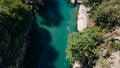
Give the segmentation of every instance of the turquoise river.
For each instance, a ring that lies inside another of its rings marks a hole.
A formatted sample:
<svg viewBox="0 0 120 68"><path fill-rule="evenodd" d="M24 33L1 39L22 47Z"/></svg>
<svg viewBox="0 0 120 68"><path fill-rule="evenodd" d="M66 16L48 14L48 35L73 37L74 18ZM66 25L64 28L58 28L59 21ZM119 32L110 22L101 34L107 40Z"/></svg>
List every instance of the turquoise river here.
<svg viewBox="0 0 120 68"><path fill-rule="evenodd" d="M67 59L66 61L66 53L65 51L67 46L67 42L68 36L69 36L71 32L75 32L76 30L76 8L78 7L75 7L69 4L67 0L46 0L45 6L41 6L39 10L39 13L36 13L36 20L35 27L32 39L34 41L31 41L32 45L32 46L29 53L33 55L27 55L32 57L33 58L28 58L28 63L31 64L29 68L70 68L70 64L69 63Z"/></svg>

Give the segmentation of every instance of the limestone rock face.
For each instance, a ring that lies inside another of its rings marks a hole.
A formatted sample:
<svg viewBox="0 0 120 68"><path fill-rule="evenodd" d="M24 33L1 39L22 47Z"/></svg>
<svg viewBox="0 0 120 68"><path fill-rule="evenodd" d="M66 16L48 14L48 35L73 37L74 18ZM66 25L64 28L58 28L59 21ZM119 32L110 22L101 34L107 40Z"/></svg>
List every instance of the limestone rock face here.
<svg viewBox="0 0 120 68"><path fill-rule="evenodd" d="M113 53L109 56L111 57L106 58L102 58L107 54L108 50L107 52L107 47L105 49L101 49L101 54L99 59L98 59L94 68L120 68L119 65L120 67L120 51L116 51L116 50L112 52ZM119 43L120 41L120 27L116 26L117 27L113 27L113 29L109 32L104 35L106 39L110 40L111 38L115 40L114 41ZM103 46L108 46L108 45L103 44ZM102 45L101 44L101 46L102 46Z"/></svg>
<svg viewBox="0 0 120 68"><path fill-rule="evenodd" d="M112 53L110 57L107 59L106 59L102 57L99 58L97 62L95 67L93 68L120 68L119 65L120 67L120 51L119 51Z"/></svg>
<svg viewBox="0 0 120 68"><path fill-rule="evenodd" d="M82 30L86 28L88 23L89 15L87 12L90 11L90 8L88 8L82 4L79 6L78 16L77 25L77 30L80 31L84 31Z"/></svg>
<svg viewBox="0 0 120 68"><path fill-rule="evenodd" d="M108 60L110 60L108 61L112 64L110 64L111 68L120 68L120 51L119 51L112 53Z"/></svg>

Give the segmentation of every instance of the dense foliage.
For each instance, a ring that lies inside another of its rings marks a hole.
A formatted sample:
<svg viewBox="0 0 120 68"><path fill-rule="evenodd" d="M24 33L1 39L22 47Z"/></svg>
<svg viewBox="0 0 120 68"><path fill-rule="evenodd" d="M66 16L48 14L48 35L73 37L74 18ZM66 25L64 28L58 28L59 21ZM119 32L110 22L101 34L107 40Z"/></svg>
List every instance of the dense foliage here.
<svg viewBox="0 0 120 68"><path fill-rule="evenodd" d="M24 29L20 29L23 28L27 29L25 28L29 25L27 24L30 24L31 20L31 16L30 15L27 6L28 8L28 6L24 4L19 0L13 1L15 0L1 0L0 5L1 9L0 7L1 11L0 9L0 18L1 22L0 23L1 25L0 26L3 31L3 29L7 29L7 28L15 31L21 33L22 31L26 31Z"/></svg>
<svg viewBox="0 0 120 68"><path fill-rule="evenodd" d="M24 58L25 50L28 44L27 38L28 32L29 34L29 29L32 22L32 15L31 17L30 13L28 9L28 7L25 3L24 5L21 0L0 0L0 68L23 68L23 62Z"/></svg>
<svg viewBox="0 0 120 68"><path fill-rule="evenodd" d="M103 2L94 10L93 9L92 16L92 17L95 21L97 25L103 24L104 27L112 27L120 24L120 20L119 22L120 18L120 1L116 0L109 0L111 1Z"/></svg>
<svg viewBox="0 0 120 68"><path fill-rule="evenodd" d="M103 1L101 0L83 0L83 4L86 4L84 5L91 7L89 6L98 5Z"/></svg>
<svg viewBox="0 0 120 68"><path fill-rule="evenodd" d="M72 62L77 61L75 60L79 60L81 62L86 60L86 58L91 59L96 58L98 56L99 52L98 48L99 44L102 40L101 41L102 37L103 34L105 32L99 29L101 28L96 27L91 27L86 29L82 32L78 32L72 33L73 34L69 37L68 42L68 47L66 51L67 53L67 59L68 59Z"/></svg>
<svg viewBox="0 0 120 68"><path fill-rule="evenodd" d="M97 25L102 26L103 29L103 27L106 28L110 28L117 25L120 25L120 11L119 13L120 9L120 1L116 0L84 0L83 3L84 4L89 7L91 8L91 17L93 18Z"/></svg>

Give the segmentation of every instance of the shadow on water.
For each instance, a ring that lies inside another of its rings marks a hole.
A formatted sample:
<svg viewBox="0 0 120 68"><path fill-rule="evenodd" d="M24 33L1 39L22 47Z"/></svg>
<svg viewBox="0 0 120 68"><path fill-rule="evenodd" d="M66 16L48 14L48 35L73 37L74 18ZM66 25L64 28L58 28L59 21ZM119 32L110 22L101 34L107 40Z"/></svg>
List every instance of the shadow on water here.
<svg viewBox="0 0 120 68"><path fill-rule="evenodd" d="M33 29L32 33L30 34L32 34L31 39L31 44L28 49L27 52L25 60L25 68L55 68L54 63L54 62L57 58L58 56L58 52L50 45L51 39L51 37L49 33L46 29L40 27L39 29Z"/></svg>
<svg viewBox="0 0 120 68"><path fill-rule="evenodd" d="M61 12L60 14L59 7L59 2L56 0L45 0L44 5L45 6L38 5L40 4L36 5L39 7L38 13L39 11L40 16L42 16L45 20L46 21L41 23L43 24L50 27L53 26L59 26L62 19Z"/></svg>
<svg viewBox="0 0 120 68"><path fill-rule="evenodd" d="M51 36L49 32L49 31L44 28L40 27L38 27L39 25L37 25L37 24L39 21L36 23L34 23L32 32L31 33L31 39L30 43L31 41L30 45L31 44L27 50L26 56L25 59L25 68L56 68L54 64L56 59L57 59L59 54L58 51L55 50L54 47L52 47L50 43L51 43L52 39L51 40ZM56 27L60 26L60 23L62 19L62 17L60 13L58 4L57 0L45 0L44 6L42 6L38 4L37 6L39 6L39 11L38 9L39 15L40 16L46 20L43 22L39 22L42 23L40 26L41 26L44 25L49 27L56 26Z"/></svg>

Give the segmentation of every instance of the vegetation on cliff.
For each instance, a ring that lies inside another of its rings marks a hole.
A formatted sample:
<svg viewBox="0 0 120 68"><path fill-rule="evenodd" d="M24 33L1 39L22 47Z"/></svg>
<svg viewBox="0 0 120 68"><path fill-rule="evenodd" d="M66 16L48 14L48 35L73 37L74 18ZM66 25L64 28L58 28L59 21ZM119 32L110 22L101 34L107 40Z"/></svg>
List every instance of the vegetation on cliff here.
<svg viewBox="0 0 120 68"><path fill-rule="evenodd" d="M32 22L32 16L30 14L29 10L28 5L24 4L21 0L0 0L0 68L23 68L23 64L24 56L26 48L28 45L28 35L30 28L30 26Z"/></svg>
<svg viewBox="0 0 120 68"><path fill-rule="evenodd" d="M66 50L67 56L66 58L70 60L71 63L75 63L73 62L78 61L83 64L83 68L93 68L93 64L95 64L98 59L102 57L104 58L108 58L111 54L112 53L116 51L120 50L120 37L119 39L120 31L120 27L119 29L120 23L120 1L116 0L85 0L84 1L83 3L87 6L91 8L90 15L91 13L90 17L94 20L95 26L91 27L89 27L83 31L81 32L76 32L71 34L68 40L68 46Z"/></svg>
<svg viewBox="0 0 120 68"><path fill-rule="evenodd" d="M91 18L93 18L96 24L102 27L107 28L112 28L112 27L120 25L120 20L119 22L120 16L120 1L116 0L84 0L84 2L83 2L85 5L90 7L91 9L91 13L90 11L91 15L90 14Z"/></svg>
<svg viewBox="0 0 120 68"><path fill-rule="evenodd" d="M119 22L120 18L120 1L116 0L109 0L111 1L103 2L99 5L99 6L95 8L96 9L92 11L91 17L93 18L97 25L99 25L105 28L109 27L110 28L114 27L115 26L119 26L120 24L120 20Z"/></svg>
<svg viewBox="0 0 120 68"><path fill-rule="evenodd" d="M66 51L67 53L67 59L69 59L73 64L73 62L78 60L85 64L91 65L88 63L91 61L93 61L93 59L98 57L99 55L99 43L102 42L102 35L106 32L104 30L100 30L100 28L98 27L90 27L86 29L82 32L78 32L72 33L72 34L69 39L68 42L68 47Z"/></svg>

